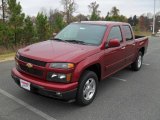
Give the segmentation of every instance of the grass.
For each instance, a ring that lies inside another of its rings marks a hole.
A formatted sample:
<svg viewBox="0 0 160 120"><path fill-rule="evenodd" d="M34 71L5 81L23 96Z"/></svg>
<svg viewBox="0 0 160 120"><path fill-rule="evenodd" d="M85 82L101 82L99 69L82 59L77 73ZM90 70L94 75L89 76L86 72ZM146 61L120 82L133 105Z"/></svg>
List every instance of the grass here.
<svg viewBox="0 0 160 120"><path fill-rule="evenodd" d="M153 34L150 32L138 31L134 31L135 35L146 36L151 36Z"/></svg>
<svg viewBox="0 0 160 120"><path fill-rule="evenodd" d="M0 54L0 61L8 60L14 58L15 54L15 52L11 52L11 53Z"/></svg>

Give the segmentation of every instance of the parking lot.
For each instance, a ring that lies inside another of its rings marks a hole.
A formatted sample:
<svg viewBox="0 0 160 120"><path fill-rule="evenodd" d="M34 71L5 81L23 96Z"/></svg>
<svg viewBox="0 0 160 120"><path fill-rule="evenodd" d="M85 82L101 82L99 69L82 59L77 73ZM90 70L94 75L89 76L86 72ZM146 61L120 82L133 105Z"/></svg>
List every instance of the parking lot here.
<svg viewBox="0 0 160 120"><path fill-rule="evenodd" d="M117 73L111 77L101 82L99 86L98 92L96 98L93 103L88 106L84 107L79 106L74 103L67 103L59 101L46 97L30 93L18 87L14 82L10 75L11 69L14 65L14 61L9 61L0 63L0 120L159 120L160 118L160 38L158 37L152 38L151 37L149 41L149 46L147 54L144 57L144 62L141 70L137 72L134 72L127 68Z"/></svg>

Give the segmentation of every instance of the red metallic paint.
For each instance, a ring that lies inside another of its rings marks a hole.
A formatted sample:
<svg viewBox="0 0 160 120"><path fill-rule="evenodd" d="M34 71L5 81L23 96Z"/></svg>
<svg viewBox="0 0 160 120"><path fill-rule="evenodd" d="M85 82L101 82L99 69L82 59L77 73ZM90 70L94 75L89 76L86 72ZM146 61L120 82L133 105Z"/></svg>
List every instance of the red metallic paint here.
<svg viewBox="0 0 160 120"><path fill-rule="evenodd" d="M130 25L126 23L112 22L106 22L102 21L98 22L89 21L87 22L83 22L81 23L88 24L95 24L108 26L105 34L104 35L101 45L97 46L91 46L67 43L63 42L59 42L51 40L46 41L38 43L31 45L19 50L19 53L24 56L27 57L37 60L44 61L48 63L45 67L41 67L34 65L35 68L44 70L45 72L43 79L39 79L26 74L21 73L14 68L12 71L12 74L20 78L30 82L44 87L47 89L60 91L64 91L71 90L77 88L80 77L84 70L88 67L95 64L99 64L101 67L101 79L103 79L111 75L127 66L133 62L136 58L138 52L142 47L147 48L148 44L148 39L149 38L145 37L138 39L134 39L133 37L133 40L129 42L126 41L122 30L123 42L118 47L108 48L105 47L108 42L108 40L107 39L110 31L113 26L120 26L122 29L122 25ZM47 82L46 80L46 76L48 71L52 71L60 73L72 73L72 79L71 83L64 84L60 83L55 83ZM65 62L74 63L76 68L67 70L57 69L53 69L49 68L49 64L53 62ZM18 60L19 64L27 64L23 62Z"/></svg>
<svg viewBox="0 0 160 120"><path fill-rule="evenodd" d="M21 79L29 82L33 84L38 85L45 88L47 90L51 90L63 92L75 89L76 87L77 89L78 83L79 82L69 83L71 84L57 83L53 83L45 81L42 80L28 75L21 73L16 70L16 69L15 67L12 71L12 75L17 77Z"/></svg>
<svg viewBox="0 0 160 120"><path fill-rule="evenodd" d="M110 40L108 44L108 48L119 47L120 45L120 41L117 39L114 39Z"/></svg>

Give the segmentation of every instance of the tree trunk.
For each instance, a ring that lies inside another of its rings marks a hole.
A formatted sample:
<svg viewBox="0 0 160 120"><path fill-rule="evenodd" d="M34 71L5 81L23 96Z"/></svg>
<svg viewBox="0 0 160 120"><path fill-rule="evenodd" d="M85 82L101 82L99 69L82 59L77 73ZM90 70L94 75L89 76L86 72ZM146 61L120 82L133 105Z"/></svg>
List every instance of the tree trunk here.
<svg viewBox="0 0 160 120"><path fill-rule="evenodd" d="M2 6L3 18L3 24L5 21L5 9L4 0L2 0Z"/></svg>

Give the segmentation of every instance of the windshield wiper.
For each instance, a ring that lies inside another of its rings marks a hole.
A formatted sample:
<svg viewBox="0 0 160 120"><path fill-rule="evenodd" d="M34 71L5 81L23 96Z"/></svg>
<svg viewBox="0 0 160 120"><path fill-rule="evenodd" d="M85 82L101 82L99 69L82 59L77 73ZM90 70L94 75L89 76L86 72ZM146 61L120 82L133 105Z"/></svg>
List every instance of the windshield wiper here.
<svg viewBox="0 0 160 120"><path fill-rule="evenodd" d="M86 45L87 43L83 41L75 40L66 40L64 41L75 43L79 44L83 44Z"/></svg>
<svg viewBox="0 0 160 120"><path fill-rule="evenodd" d="M62 42L66 42L66 41L59 38L52 38L51 40L59 41Z"/></svg>
<svg viewBox="0 0 160 120"><path fill-rule="evenodd" d="M54 40L62 42L70 42L80 44L86 45L88 43L83 42L85 41L73 40L63 40L59 38L55 38L51 39Z"/></svg>

